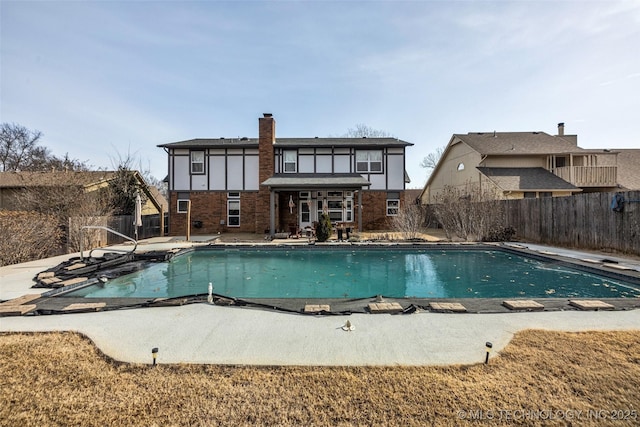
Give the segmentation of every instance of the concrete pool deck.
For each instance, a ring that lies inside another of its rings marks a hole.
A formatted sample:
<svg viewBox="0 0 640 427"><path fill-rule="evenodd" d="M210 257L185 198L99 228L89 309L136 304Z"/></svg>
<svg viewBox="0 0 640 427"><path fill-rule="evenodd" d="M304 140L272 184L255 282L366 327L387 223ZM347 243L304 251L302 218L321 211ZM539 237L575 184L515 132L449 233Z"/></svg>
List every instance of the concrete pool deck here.
<svg viewBox="0 0 640 427"><path fill-rule="evenodd" d="M530 313L470 314L433 313L419 310L412 314L395 315L385 314L364 314L317 316L294 314L240 307L225 307L201 303L172 307L160 307L45 316L0 317L0 332L76 331L86 335L108 356L120 361L138 363L151 363L151 348L158 347L158 363L198 363L264 365L389 365L413 366L479 363L484 362L485 342L493 342L493 356L505 346L516 332L526 329L541 329L561 331L620 330L640 330L640 310L583 312L579 311L550 311ZM35 274L73 256L67 256L0 268L0 301L43 291L30 288ZM539 245L525 245L533 249L586 259L602 259L613 260L623 267L640 271L640 260L551 248ZM189 245L189 242L155 240L148 245L154 249L167 246ZM347 332L342 328L348 319L355 329Z"/></svg>

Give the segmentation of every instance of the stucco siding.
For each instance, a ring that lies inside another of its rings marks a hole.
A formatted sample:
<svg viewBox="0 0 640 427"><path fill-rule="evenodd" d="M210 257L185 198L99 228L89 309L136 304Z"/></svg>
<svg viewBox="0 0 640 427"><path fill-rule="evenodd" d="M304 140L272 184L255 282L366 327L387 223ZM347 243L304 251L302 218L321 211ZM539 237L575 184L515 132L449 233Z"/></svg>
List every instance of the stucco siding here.
<svg viewBox="0 0 640 427"><path fill-rule="evenodd" d="M313 173L315 165L314 164L314 156L312 155L300 155L298 159L298 172L303 173Z"/></svg>
<svg viewBox="0 0 640 427"><path fill-rule="evenodd" d="M244 189L243 182L243 158L239 156L229 156L227 159L227 190L232 191L239 191Z"/></svg>
<svg viewBox="0 0 640 427"><path fill-rule="evenodd" d="M369 176L368 174L368 179L371 184L370 189L373 190L386 190L386 178L384 174L370 174ZM364 174L362 175L366 178Z"/></svg>
<svg viewBox="0 0 640 427"><path fill-rule="evenodd" d="M188 156L177 156L173 158L174 163L173 176L173 190L190 190L190 179L189 170L190 162Z"/></svg>
<svg viewBox="0 0 640 427"><path fill-rule="evenodd" d="M348 155L334 155L334 173L351 173L352 171L350 166L351 164L351 157Z"/></svg>
<svg viewBox="0 0 640 427"><path fill-rule="evenodd" d="M389 155L387 158L387 170L386 172L388 177L388 189L396 190L400 190L404 189L404 156L400 155Z"/></svg>
<svg viewBox="0 0 640 427"><path fill-rule="evenodd" d="M259 167L259 161L257 156L246 156L245 159L245 168L244 172L245 180L245 190L253 191L257 191L259 188L259 179L258 175Z"/></svg>
<svg viewBox="0 0 640 427"><path fill-rule="evenodd" d="M221 156L214 156L210 157L209 164L209 185L211 190L226 190L225 163L225 157Z"/></svg>
<svg viewBox="0 0 640 427"><path fill-rule="evenodd" d="M435 173L428 188L427 197L428 200L423 200L423 203L433 203L436 196L445 186L450 186L459 187L465 185L469 182L478 182L479 178L479 173L476 168L482 157L467 145L463 143L459 143L450 147L448 155Z"/></svg>

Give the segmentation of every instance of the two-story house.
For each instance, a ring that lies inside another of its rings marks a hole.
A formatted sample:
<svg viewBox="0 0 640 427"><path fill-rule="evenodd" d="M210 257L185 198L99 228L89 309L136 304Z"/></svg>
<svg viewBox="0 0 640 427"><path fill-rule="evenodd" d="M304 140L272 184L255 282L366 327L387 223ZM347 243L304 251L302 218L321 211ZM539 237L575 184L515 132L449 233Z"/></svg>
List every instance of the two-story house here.
<svg viewBox="0 0 640 427"><path fill-rule="evenodd" d="M420 197L421 203L426 204L435 203L436 196L445 186L461 187L471 184L483 190L494 191L501 199L513 199L533 197L553 197L570 195L579 192L614 191L618 188L617 175L617 151L589 149L583 149L577 146L577 135L564 135L564 123L558 123L558 135L553 136L543 132L497 132L458 134L452 136L438 163L427 181Z"/></svg>
<svg viewBox="0 0 640 427"><path fill-rule="evenodd" d="M388 218L398 213L408 179L405 172L406 148L413 144L394 138L276 138L275 121L270 113L259 119L259 138L195 139L158 145L167 151L170 213L169 218L171 235L185 234L189 225L193 234L237 231L274 234L280 231L298 230L313 226L323 212L328 214L334 223L345 223L357 230L385 229Z"/></svg>

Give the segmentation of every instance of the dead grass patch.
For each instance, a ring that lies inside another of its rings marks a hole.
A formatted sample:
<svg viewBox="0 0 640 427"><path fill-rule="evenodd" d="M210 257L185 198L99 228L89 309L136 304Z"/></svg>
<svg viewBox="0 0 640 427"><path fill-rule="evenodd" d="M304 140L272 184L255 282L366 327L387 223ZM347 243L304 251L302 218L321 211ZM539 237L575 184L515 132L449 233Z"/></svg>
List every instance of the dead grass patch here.
<svg viewBox="0 0 640 427"><path fill-rule="evenodd" d="M575 425L638 425L639 413L633 418L633 412L640 410L640 332L560 333L534 330L518 333L507 347L487 365L436 367L241 367L210 365L159 365L155 367L114 362L103 356L89 340L75 333L24 334L0 334L0 423L4 425L285 425L452 425L485 424L568 425L566 418L551 422L513 413L517 419L507 420L505 411L574 411ZM606 410L630 411L626 420L596 419L594 415ZM576 411L584 411L578 420Z"/></svg>

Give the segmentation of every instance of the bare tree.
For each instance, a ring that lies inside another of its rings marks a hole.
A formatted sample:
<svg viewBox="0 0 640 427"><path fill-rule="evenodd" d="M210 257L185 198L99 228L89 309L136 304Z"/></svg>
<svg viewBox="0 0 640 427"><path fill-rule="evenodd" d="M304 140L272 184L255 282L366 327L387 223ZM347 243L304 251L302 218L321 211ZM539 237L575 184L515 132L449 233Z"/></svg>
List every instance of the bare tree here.
<svg viewBox="0 0 640 427"><path fill-rule="evenodd" d="M435 151L430 153L424 157L419 166L427 170L427 174L430 175L436 167L438 163L444 152L445 147L438 147Z"/></svg>
<svg viewBox="0 0 640 427"><path fill-rule="evenodd" d="M68 153L63 157L58 157L52 154L48 148L37 145L42 136L41 132L36 130L32 131L23 126L13 123L2 123L0 126L0 172L17 171L40 171L63 170L87 170L88 168L84 162L69 157Z"/></svg>
<svg viewBox="0 0 640 427"><path fill-rule="evenodd" d="M370 138L379 137L392 137L391 134L383 130L378 130L364 124L360 123L361 124L356 124L355 128L349 128L345 134L341 137L351 138L372 137Z"/></svg>
<svg viewBox="0 0 640 427"><path fill-rule="evenodd" d="M87 184L95 178L82 171L76 172L67 171L58 173L51 179L55 181L45 187L39 186L25 188L16 198L16 203L20 210L44 215L61 230L66 231L66 242L68 251L77 251L80 246L80 227L87 225L106 225L106 217L113 213L113 203L109 186L88 188ZM106 243L106 239L96 237L93 243L96 247L99 239L102 243ZM87 248L90 242L84 242Z"/></svg>
<svg viewBox="0 0 640 427"><path fill-rule="evenodd" d="M436 203L433 207L436 218L440 223L449 239L455 236L468 241L481 241L502 228L504 213L504 205L497 198L495 192L488 190L481 190L477 184L468 183L463 187L446 186L435 198Z"/></svg>
<svg viewBox="0 0 640 427"><path fill-rule="evenodd" d="M59 254L63 233L54 219L47 215L31 212L0 211L0 266L20 263Z"/></svg>
<svg viewBox="0 0 640 427"><path fill-rule="evenodd" d="M110 160L117 174L116 178L111 187L115 210L117 215L122 214L128 214L132 211L135 201L136 193L140 194L144 204L146 201L146 196L140 191L140 183L134 179L133 171L137 170L147 186L153 186L162 194L168 198L168 192L165 183L152 175L149 167L143 168L142 161L137 155L128 151L125 156L116 151L116 156Z"/></svg>
<svg viewBox="0 0 640 427"><path fill-rule="evenodd" d="M410 204L406 204L398 210L398 214L391 219L391 225L392 229L401 233L406 240L418 239L424 228L425 220L425 210L417 204L412 203Z"/></svg>
<svg viewBox="0 0 640 427"><path fill-rule="evenodd" d="M29 170L34 159L46 157L47 151L42 147L38 147L37 143L42 134L38 131L32 131L23 126L16 124L3 123L0 126L0 165L1 171L14 171Z"/></svg>
<svg viewBox="0 0 640 427"><path fill-rule="evenodd" d="M88 171L89 167L86 162L71 158L68 153L65 153L64 157L59 157L54 155L50 155L39 164L35 165L32 170L43 171Z"/></svg>

